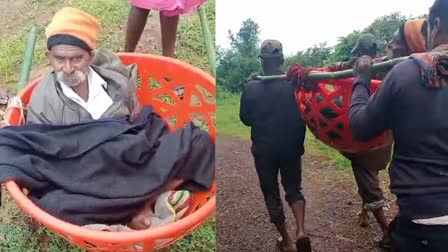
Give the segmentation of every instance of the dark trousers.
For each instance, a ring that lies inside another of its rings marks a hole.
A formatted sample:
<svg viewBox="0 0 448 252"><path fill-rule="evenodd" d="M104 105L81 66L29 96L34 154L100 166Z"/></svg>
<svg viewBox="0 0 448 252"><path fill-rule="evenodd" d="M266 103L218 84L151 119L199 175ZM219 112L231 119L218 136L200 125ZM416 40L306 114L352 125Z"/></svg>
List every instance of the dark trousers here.
<svg viewBox="0 0 448 252"><path fill-rule="evenodd" d="M372 151L363 153L341 153L351 161L353 172L358 189L358 192L362 199L364 204L374 203L380 201L384 199L382 191L380 185L379 177L379 172L387 167L391 156L392 146L387 147Z"/></svg>
<svg viewBox="0 0 448 252"><path fill-rule="evenodd" d="M281 224L285 222L285 215L279 189L278 177L279 171L281 176L281 183L285 192L285 199L290 205L300 200L304 200L304 197L301 191L301 158L298 154L296 157L283 157L279 156L275 157L254 153L255 165L259 180L260 185L264 198L265 202L270 218L271 223L277 224Z"/></svg>
<svg viewBox="0 0 448 252"><path fill-rule="evenodd" d="M448 225L425 225L417 224L409 220L398 217L391 223L392 235L392 252L448 252Z"/></svg>

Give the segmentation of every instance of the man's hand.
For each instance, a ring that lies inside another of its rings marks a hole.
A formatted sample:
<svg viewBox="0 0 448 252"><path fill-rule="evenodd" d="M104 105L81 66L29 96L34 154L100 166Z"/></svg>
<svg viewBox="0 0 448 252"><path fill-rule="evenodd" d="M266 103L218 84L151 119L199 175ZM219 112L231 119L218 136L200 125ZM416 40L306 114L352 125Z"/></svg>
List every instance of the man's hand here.
<svg viewBox="0 0 448 252"><path fill-rule="evenodd" d="M356 77L359 75L363 75L363 76L371 78L372 74L372 60L369 56L365 55L357 59L357 60L353 67L354 76Z"/></svg>
<svg viewBox="0 0 448 252"><path fill-rule="evenodd" d="M329 66L328 69L332 72L340 71L350 69L352 69L358 58L352 58L351 60L344 62L336 62Z"/></svg>
<svg viewBox="0 0 448 252"><path fill-rule="evenodd" d="M297 82L298 78L298 75L301 69L300 65L296 64L292 64L288 70L287 75L287 81L292 82L292 83Z"/></svg>
<svg viewBox="0 0 448 252"><path fill-rule="evenodd" d="M251 82L249 81L257 80L257 77L260 75L257 73L251 73L250 76L245 79L245 82Z"/></svg>

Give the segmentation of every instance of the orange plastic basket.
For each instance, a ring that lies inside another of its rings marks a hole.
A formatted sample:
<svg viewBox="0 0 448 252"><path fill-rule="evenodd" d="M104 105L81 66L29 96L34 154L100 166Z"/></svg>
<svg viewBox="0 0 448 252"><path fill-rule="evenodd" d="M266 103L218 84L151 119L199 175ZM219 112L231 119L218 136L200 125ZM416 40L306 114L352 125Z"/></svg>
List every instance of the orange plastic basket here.
<svg viewBox="0 0 448 252"><path fill-rule="evenodd" d="M296 90L296 100L300 112L314 136L327 145L340 151L351 153L365 152L381 148L390 145L393 139L390 129L379 136L369 141L365 142L357 140L353 135L350 129L349 118L349 112L352 89L353 78L347 78L338 80L327 80L317 82L316 90L308 90L301 88ZM372 80L371 85L371 93L374 94L382 82L378 80ZM324 67L317 72L327 71Z"/></svg>
<svg viewBox="0 0 448 252"><path fill-rule="evenodd" d="M140 82L137 94L141 105L152 105L155 111L171 124L171 130L181 127L188 121L202 122L202 126L207 128L214 142L215 140L215 125L214 121L215 105L215 80L207 73L190 65L174 59L158 56L128 53L117 54L125 65L137 63ZM7 181L5 186L11 196L20 207L33 218L68 241L90 251L151 251L168 246L186 235L203 223L207 218L213 214L216 208L215 183L207 193L194 193L192 197L192 203L185 217L173 223L163 226L135 232L106 232L89 230L66 222L52 216L41 209L32 202L14 181ZM21 91L18 96L24 105L28 104L31 95L40 78L34 80ZM5 118L6 122L11 125L16 125L20 124L21 113L20 109L12 108L7 111ZM179 95L183 91L183 95Z"/></svg>

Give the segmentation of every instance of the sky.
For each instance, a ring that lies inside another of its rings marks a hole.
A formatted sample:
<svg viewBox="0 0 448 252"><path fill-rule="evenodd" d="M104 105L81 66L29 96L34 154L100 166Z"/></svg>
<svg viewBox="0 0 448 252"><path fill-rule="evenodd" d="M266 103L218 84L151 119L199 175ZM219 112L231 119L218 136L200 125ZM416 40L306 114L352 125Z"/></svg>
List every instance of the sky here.
<svg viewBox="0 0 448 252"><path fill-rule="evenodd" d="M372 0L368 1L362 0L312 0L308 1L298 0L277 0L273 1L263 0L216 0L216 44L221 47L229 48L228 30L236 33L241 26L243 21L251 17L260 27L260 39L276 39L282 42L285 55L291 55L323 42L327 42L329 46L334 46L337 42L338 37L345 36L354 30L362 30L379 17L396 12L400 12L406 16L412 15L416 16L427 13L434 0Z"/></svg>

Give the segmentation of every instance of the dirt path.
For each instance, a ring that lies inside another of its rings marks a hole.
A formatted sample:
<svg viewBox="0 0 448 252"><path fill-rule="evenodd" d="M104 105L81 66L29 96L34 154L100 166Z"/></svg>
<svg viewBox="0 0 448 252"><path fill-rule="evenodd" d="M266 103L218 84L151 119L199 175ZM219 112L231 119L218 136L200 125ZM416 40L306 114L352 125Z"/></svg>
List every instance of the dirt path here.
<svg viewBox="0 0 448 252"><path fill-rule="evenodd" d="M258 180L253 163L253 159L249 150L250 142L226 136L219 135L217 143L217 165L218 191L217 234L218 240L217 251L277 251L275 247L276 233L275 229L269 222L268 217L259 187ZM323 252L350 251L382 251L375 248L372 241L373 236L380 233L379 226L371 220L371 225L367 229L356 226L356 213L359 209L360 201L357 195L356 188L352 174L332 166L329 162L319 160L315 157L305 154L303 161L303 185L305 196L307 200L306 227L311 236L313 251ZM294 221L291 211L287 209L287 220L291 225ZM388 211L389 219L393 216L393 211ZM291 227L291 234L295 233Z"/></svg>

